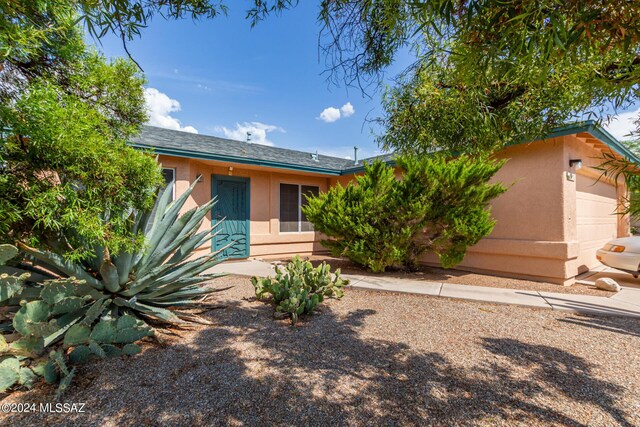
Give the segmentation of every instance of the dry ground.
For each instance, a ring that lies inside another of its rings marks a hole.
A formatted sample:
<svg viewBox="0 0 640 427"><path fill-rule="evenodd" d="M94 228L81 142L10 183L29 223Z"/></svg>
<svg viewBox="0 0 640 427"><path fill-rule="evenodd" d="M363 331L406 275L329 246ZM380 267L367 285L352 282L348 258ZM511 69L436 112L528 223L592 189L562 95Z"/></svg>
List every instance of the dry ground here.
<svg viewBox="0 0 640 427"><path fill-rule="evenodd" d="M76 383L65 396L65 402L86 402L86 414L41 414L0 415L0 425L94 425L98 426L193 425L501 425L640 426L640 319L581 316L514 306L486 304L402 294L349 290L341 301L331 300L319 313L294 327L272 318L272 307L251 299L253 291L247 278L229 277L217 280L214 286L236 285L231 289L215 295L229 307L206 314L215 326L199 326L170 339L163 348L155 344L146 345L142 354L135 357L100 361L82 367ZM43 386L29 392L15 393L2 402L47 402L52 389Z"/></svg>
<svg viewBox="0 0 640 427"><path fill-rule="evenodd" d="M423 266L416 272L407 272L399 271L376 274L367 272L361 267L345 259L323 256L307 257L315 266L324 261L331 265L332 271L336 268L340 268L343 273L356 275L365 273L382 277L392 277L467 285L524 290L578 294L608 297L616 293L602 290L592 286L576 283L570 286L563 286L552 283L503 277L492 275L475 273L454 269L447 269ZM280 262L285 263L290 260L283 260Z"/></svg>

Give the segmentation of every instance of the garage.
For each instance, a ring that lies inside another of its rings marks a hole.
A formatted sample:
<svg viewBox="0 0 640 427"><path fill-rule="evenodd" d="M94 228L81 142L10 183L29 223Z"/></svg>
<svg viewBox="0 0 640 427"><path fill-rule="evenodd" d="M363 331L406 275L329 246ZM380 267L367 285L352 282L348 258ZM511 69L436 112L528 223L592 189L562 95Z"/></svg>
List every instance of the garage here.
<svg viewBox="0 0 640 427"><path fill-rule="evenodd" d="M608 241L617 237L618 217L615 212L617 207L616 186L589 176L578 174L576 178L576 212L577 238L580 244L578 270L579 274L600 265L595 256L596 250L600 248Z"/></svg>

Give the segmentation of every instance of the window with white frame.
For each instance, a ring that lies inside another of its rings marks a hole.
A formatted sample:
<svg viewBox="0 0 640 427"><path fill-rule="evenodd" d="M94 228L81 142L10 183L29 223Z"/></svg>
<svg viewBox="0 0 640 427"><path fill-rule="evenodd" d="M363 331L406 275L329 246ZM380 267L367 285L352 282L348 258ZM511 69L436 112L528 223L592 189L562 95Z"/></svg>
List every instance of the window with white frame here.
<svg viewBox="0 0 640 427"><path fill-rule="evenodd" d="M280 183L280 232L299 232L314 231L313 224L308 221L301 208L307 204L306 195L312 195L317 196L319 193L319 186L300 185Z"/></svg>
<svg viewBox="0 0 640 427"><path fill-rule="evenodd" d="M162 174L164 178L165 182L167 186L172 183L173 183L172 197L172 200L175 200L176 189L175 188L175 175L176 171L175 168L162 168Z"/></svg>

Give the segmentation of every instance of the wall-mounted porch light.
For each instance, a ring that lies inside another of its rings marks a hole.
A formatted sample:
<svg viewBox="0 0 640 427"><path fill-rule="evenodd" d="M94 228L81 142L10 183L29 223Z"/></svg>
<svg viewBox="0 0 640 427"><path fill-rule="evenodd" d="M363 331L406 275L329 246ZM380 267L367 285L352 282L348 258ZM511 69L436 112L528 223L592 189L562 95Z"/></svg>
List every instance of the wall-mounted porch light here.
<svg viewBox="0 0 640 427"><path fill-rule="evenodd" d="M581 159L570 159L569 162L569 166L570 168L574 168L574 166L576 170L578 170L582 168L583 164Z"/></svg>

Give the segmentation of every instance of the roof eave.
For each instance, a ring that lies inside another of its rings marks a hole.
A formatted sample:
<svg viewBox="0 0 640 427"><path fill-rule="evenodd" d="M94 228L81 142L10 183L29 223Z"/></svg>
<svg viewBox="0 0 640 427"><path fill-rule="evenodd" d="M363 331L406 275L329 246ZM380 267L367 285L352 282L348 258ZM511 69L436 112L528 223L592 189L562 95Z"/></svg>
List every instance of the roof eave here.
<svg viewBox="0 0 640 427"><path fill-rule="evenodd" d="M640 163L640 159L628 148L608 132L596 124L596 122L590 120L583 122L563 127L555 130L545 137L543 139L558 137L576 134L584 132L589 133L623 157L636 163Z"/></svg>
<svg viewBox="0 0 640 427"><path fill-rule="evenodd" d="M361 172L364 172L365 169L364 164L367 163L371 163L371 161L375 161L377 159L374 158L370 159L366 159L362 160L362 164L348 168L342 170L340 174L341 175L349 175ZM389 166L396 166L396 162L395 159L391 159L384 161L384 163Z"/></svg>
<svg viewBox="0 0 640 427"><path fill-rule="evenodd" d="M149 150L156 154L178 157L217 161L223 162L275 168L303 172L308 172L336 176L341 175L341 170L338 170L300 165L296 165L280 162L239 157L235 156L197 152L189 150L167 148L165 147L157 147L149 145L135 143L130 145L135 148Z"/></svg>

